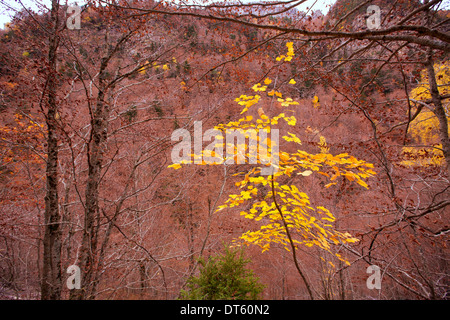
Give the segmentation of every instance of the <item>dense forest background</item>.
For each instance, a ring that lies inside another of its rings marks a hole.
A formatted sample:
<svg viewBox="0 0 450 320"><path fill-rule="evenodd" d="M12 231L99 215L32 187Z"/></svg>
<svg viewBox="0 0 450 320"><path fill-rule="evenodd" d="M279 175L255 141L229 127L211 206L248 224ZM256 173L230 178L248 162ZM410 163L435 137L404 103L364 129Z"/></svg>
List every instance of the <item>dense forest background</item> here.
<svg viewBox="0 0 450 320"><path fill-rule="evenodd" d="M448 299L450 287L448 258L450 188L449 177L450 146L448 126L450 114L450 12L445 10L443 1L338 0L325 16L313 7L304 13L294 8L305 1L247 4L228 2L198 5L151 1L90 1L82 7L80 29L67 29L67 5L54 0L51 6L39 13L22 10L0 33L0 299L178 299L207 261L224 252L224 246L242 246L250 270L262 285L260 299ZM204 130L240 121L244 96L256 92L262 97L257 108L249 106L248 115L259 120L290 112L288 121L273 121L281 136L298 137L301 145L280 138L280 149L292 156L300 149L303 153L283 159L284 166L276 180L306 207L315 209L308 224L289 223L281 213L279 232L265 233L267 246L249 238L249 231L268 230L269 215L256 218L253 214L264 212L262 201L283 200L268 176L265 184L253 170L256 165L183 165L175 170L171 158L173 130L182 129L194 133L194 122L201 121ZM331 215L323 238L309 241L313 223L327 209ZM66 282L69 265L81 267L81 289L68 290ZM376 265L381 269L381 289L367 288L367 266ZM380 27L374 31L367 28L369 4L381 8ZM254 193L230 206L233 199L239 199L241 180L259 182ZM321 166L295 174L289 174L300 161L300 154ZM338 162L347 155L352 163ZM368 175L360 166L370 164Z"/></svg>

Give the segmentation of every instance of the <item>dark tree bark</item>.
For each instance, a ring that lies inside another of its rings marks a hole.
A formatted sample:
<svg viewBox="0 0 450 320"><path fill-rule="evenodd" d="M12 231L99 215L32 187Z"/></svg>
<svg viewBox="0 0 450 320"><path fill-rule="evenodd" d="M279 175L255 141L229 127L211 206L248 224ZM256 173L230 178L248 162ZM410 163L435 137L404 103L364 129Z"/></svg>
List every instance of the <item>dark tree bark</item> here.
<svg viewBox="0 0 450 320"><path fill-rule="evenodd" d="M71 299L81 300L94 298L91 291L92 286L91 284L94 274L94 267L97 263L96 258L98 239L98 223L95 222L100 218L99 197L99 185L100 185L104 151L107 135L107 129L108 107L105 101L106 85L105 76L106 72L107 60L105 57L100 69L99 82L99 91L97 97L97 103L91 119L91 129L90 140L88 144L88 177L85 198L84 232L83 234L79 264L82 274L81 284L83 288L71 291Z"/></svg>
<svg viewBox="0 0 450 320"><path fill-rule="evenodd" d="M104 161L104 155L107 145L108 120L109 116L111 94L114 89L116 77L110 82L107 81L108 73L107 68L112 58L117 52L122 44L133 34L131 32L126 34L117 42L116 46L107 50L101 61L99 71L98 90L95 107L91 112L91 129L89 141L87 145L88 177L85 198L84 230L79 261L79 265L81 272L81 289L71 291L70 299L79 300L94 299L97 286L99 269L102 264L98 249L100 220L99 189L102 177L102 169ZM108 44L108 36L106 34L105 43ZM110 229L106 236L109 237L110 233Z"/></svg>
<svg viewBox="0 0 450 320"><path fill-rule="evenodd" d="M43 268L41 286L41 299L46 300L57 300L61 298L62 281L61 262L61 243L60 214L58 204L58 172L57 168L58 160L57 111L57 103L56 99L57 85L56 78L57 74L56 70L57 54L59 44L58 29L59 20L58 18L59 2L56 0L52 0L51 17L52 30L49 37L48 70L46 91L47 103L47 112L46 116L47 130L47 153L46 176L46 192L45 201L44 224L43 255Z"/></svg>

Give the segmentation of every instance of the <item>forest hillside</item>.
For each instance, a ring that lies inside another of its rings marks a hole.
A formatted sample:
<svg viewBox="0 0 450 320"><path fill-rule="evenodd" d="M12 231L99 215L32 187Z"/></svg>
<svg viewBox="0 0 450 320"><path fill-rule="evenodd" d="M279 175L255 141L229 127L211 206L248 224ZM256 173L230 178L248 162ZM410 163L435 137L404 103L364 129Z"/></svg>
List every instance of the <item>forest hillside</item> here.
<svg viewBox="0 0 450 320"><path fill-rule="evenodd" d="M325 16L309 0L310 8L301 11L296 8L305 1L188 3L146 0L88 1L82 6L68 8L64 1L53 0L38 13L22 9L0 34L0 299L259 299L284 300L449 299L450 142L449 138L450 100L450 13L442 1L337 0Z"/></svg>

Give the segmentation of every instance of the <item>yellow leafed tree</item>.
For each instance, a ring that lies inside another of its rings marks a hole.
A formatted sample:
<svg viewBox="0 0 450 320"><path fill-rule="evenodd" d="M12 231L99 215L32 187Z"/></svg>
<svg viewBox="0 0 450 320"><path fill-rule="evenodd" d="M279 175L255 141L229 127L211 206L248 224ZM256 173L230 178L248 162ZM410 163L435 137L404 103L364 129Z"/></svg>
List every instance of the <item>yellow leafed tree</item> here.
<svg viewBox="0 0 450 320"><path fill-rule="evenodd" d="M334 255L345 263L350 264L344 257L334 252L333 247L358 242L357 238L346 232L339 231L334 227L335 217L328 209L322 206L313 206L307 194L294 184L282 183L283 178L299 175L302 180L313 174L319 174L326 177L331 181L326 187L334 186L336 178L341 177L368 189L365 179L375 174L373 165L345 153L336 155L331 154L324 137L320 138L318 154L312 154L301 150L301 140L293 133L289 132L281 138L299 148L296 152L278 151L277 162L270 162L270 154L274 152L274 142L269 139L262 139L254 133L258 130L271 131L272 127L282 121L291 126L296 126L296 118L292 115L288 115L289 109L270 118L261 107L257 109L258 118L248 115L238 120L215 126L216 130L223 132L227 130L239 130L250 140L243 155L239 146L227 145L223 139L215 143L218 148L234 148L233 157L244 156L247 161L253 160L252 146L258 145L259 151L256 164L249 172L237 173L244 178L236 183L239 193L229 195L224 204L218 207L216 212L241 206L251 200L252 206L248 211L241 211L241 215L247 219L263 222L259 230L246 232L235 240L235 244L253 244L261 247L263 252L270 249L271 244L279 244L292 253L294 262L298 271L305 283L312 299L312 292L304 274L299 266L296 251L299 245L310 247L316 246ZM259 95L242 95L234 101L243 107L241 114L249 112L264 99L274 99L283 106L288 107L300 104L294 100L272 89L264 97ZM209 159L202 164L224 164L228 159L213 151L208 150L194 156ZM262 95L273 81L267 78L262 86L259 82L251 88ZM277 59L288 61L294 56L292 43L287 43L288 52ZM263 166L270 166L274 169L270 175L262 175ZM260 191L262 186L267 186L270 191L263 196ZM182 164L173 164L169 166L177 170Z"/></svg>
<svg viewBox="0 0 450 320"><path fill-rule="evenodd" d="M417 144L424 145L429 145L429 147L403 147L403 153L404 160L400 164L407 166L427 166L431 165L436 166L442 165L445 161L442 150L442 146L439 141L439 121L427 103L431 98L431 94L429 88L428 75L425 69L421 73L421 80L418 86L410 92L410 96L411 100L416 103L417 107L412 113L419 112L410 125L409 132ZM443 96L450 94L450 60L446 62L434 65L436 80L438 86L439 94ZM450 129L450 99L444 99L442 101Z"/></svg>

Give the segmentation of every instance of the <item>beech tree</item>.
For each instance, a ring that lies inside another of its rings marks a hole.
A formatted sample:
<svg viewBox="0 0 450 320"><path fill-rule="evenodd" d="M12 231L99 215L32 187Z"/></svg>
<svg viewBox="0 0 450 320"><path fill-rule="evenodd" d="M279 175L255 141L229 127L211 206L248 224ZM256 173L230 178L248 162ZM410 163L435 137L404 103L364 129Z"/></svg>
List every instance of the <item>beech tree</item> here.
<svg viewBox="0 0 450 320"><path fill-rule="evenodd" d="M57 114L57 77L56 73L57 53L59 45L60 20L59 19L59 1L53 0L51 10L48 56L48 71L46 85L44 89L44 96L47 100L47 112L46 116L47 130L47 166L46 171L47 193L45 197L44 231L43 248L43 270L41 294L41 299L60 299L61 295L62 281L61 258L61 231L60 222L61 218L58 204L59 200L58 189L58 151L57 124L56 120Z"/></svg>
<svg viewBox="0 0 450 320"><path fill-rule="evenodd" d="M270 191L264 196L265 200L253 202L250 212L242 211L244 218L267 221L258 231L248 231L240 237L244 242L256 244L264 250L269 250L271 243L279 243L292 252L295 265L308 291L310 298L314 298L311 287L299 265L296 250L297 245L304 245L308 247L317 246L330 252L330 244L351 243L359 240L349 234L336 231L330 223L336 220L330 211L322 206L312 207L307 194L298 189L295 185L281 184L275 180L281 180L283 176L300 175L306 177L316 172L333 180L342 175L350 181L355 181L364 187L368 185L362 180L376 173L370 169L374 166L346 154L330 155L323 138L320 146L322 153L313 155L301 150L291 153L283 151L279 153L280 161L273 162L274 153L278 152L274 144L279 143L273 138L264 138L257 134L257 130L273 131L271 126L276 124L282 119L290 126L296 126L296 118L282 113L276 116L267 116L261 107L258 111L259 118L252 124L253 116L247 116L236 121L214 127L218 132L229 130L237 130L250 141L242 147L226 140L220 135L212 143L214 150L207 149L200 154L193 154L194 159L199 158L199 164L219 164L224 165L231 160L241 163L238 158L243 157L251 164L251 158L257 156L256 163L272 166L275 172L265 178L261 167L242 173L246 178L235 184L244 190L237 194L231 194L225 204L218 207L218 211L228 207L235 207L257 196L259 186L270 186ZM248 112L263 99L260 95L249 96L242 95L235 101L244 106L241 115ZM272 90L267 93L267 97L278 102L281 106L290 107L299 103L277 91ZM272 83L272 79L266 78L263 83L256 84L251 88L256 92L266 92ZM292 41L286 44L288 49L287 53L276 58L277 61L281 60L290 61L295 54ZM288 132L282 139L301 145L301 141L295 134ZM301 235L300 240L293 238L291 229ZM177 169L181 167L180 162L168 166ZM335 255L350 265L337 252ZM324 186L327 188L336 183L332 182ZM226 156L223 156L223 149L227 149ZM316 211L319 217L312 215ZM294 80L289 84L295 84Z"/></svg>

